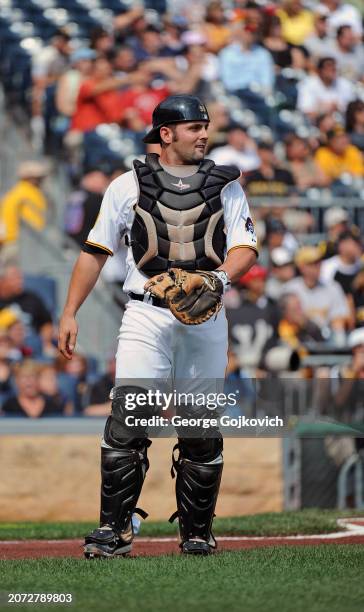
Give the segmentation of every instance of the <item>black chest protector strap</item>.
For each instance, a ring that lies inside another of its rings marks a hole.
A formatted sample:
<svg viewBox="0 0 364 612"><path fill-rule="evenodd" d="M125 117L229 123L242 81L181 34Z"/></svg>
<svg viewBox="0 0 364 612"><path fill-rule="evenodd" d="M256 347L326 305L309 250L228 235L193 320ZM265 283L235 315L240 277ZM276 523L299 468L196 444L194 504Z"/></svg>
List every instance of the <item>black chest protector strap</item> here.
<svg viewBox="0 0 364 612"><path fill-rule="evenodd" d="M160 164L158 154L148 154L144 163L138 160L134 160L134 170L139 186L139 200L135 207L135 216L131 231L131 246L136 266L148 276L152 276L173 267L177 267L188 270L214 270L224 261L226 240L221 192L226 185L240 176L240 172L235 167L217 166L210 160L204 160L195 174L182 178L176 177L166 172Z"/></svg>

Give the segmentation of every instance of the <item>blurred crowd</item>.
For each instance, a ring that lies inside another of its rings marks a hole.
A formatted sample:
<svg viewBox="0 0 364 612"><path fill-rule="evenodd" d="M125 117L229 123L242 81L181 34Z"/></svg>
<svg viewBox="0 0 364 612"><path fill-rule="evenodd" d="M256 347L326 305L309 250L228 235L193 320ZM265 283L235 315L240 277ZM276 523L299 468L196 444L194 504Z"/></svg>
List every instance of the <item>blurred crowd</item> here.
<svg viewBox="0 0 364 612"><path fill-rule="evenodd" d="M242 184L249 199L260 243L259 263L225 296L230 332L229 377L264 376L266 372L296 370L299 377L331 376L333 370L306 365L310 354L343 353L346 357L335 370L335 378L353 381L347 396L353 393L354 381L364 378L364 263L363 246L364 214L350 206L351 199L364 197L364 72L363 7L360 2L299 0L239 0L151 2L124 9L80 36L74 23L55 28L47 40L29 46L31 63L27 97L33 147L47 157L23 162L18 169L18 181L0 201L0 403L4 414L32 415L106 414L110 406L108 397L113 381L113 356L101 374L93 358L77 354L71 362L62 361L56 351L57 320L38 295L27 289L22 273L17 266L20 222L26 222L39 232L53 220L43 183L60 163L65 166L70 185L62 230L80 248L96 220L104 192L112 180L131 168L132 159L148 152L142 140L150 124L154 106L170 93L190 93L200 96L208 107L210 118L208 157L218 164L235 164L242 172ZM116 257L109 260L104 270L106 280L122 287L123 269ZM309 206L320 201L326 202L324 209ZM148 151L158 152L158 145L148 145Z"/></svg>

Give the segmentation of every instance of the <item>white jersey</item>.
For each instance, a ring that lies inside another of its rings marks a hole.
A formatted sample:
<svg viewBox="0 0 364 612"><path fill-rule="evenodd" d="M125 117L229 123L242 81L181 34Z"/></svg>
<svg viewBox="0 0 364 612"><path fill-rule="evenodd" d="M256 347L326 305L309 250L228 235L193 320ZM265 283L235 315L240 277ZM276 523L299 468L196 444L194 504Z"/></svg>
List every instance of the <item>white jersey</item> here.
<svg viewBox="0 0 364 612"><path fill-rule="evenodd" d="M144 285L148 277L136 267L131 247L125 249L125 236L129 237L135 214L134 207L138 201L139 193L139 187L137 179L132 170L115 179L105 193L97 220L86 241L87 245L99 247L111 256L125 250L126 262L126 276L123 290L127 293L132 292L138 294L144 294ZM227 247L226 253L235 248L249 247L257 251L257 240L247 200L239 181L235 180L225 186L220 194L223 207Z"/></svg>

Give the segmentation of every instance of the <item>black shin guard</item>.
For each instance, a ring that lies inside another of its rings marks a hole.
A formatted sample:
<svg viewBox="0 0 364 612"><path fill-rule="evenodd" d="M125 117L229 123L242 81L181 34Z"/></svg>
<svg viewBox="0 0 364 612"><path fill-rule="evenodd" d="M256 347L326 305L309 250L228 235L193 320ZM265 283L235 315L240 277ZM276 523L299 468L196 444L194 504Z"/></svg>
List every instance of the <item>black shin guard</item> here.
<svg viewBox="0 0 364 612"><path fill-rule="evenodd" d="M211 530L220 484L223 467L222 452L222 437L213 439L197 440L181 439L175 448L179 448L179 456L177 460L173 457L173 467L177 473L176 488L177 512L171 517L171 521L178 516L182 552L193 552L204 554L217 547ZM191 544L191 540L202 540L207 550L198 546L198 550L194 550L195 544ZM200 454L202 460L197 460Z"/></svg>
<svg viewBox="0 0 364 612"><path fill-rule="evenodd" d="M104 434L105 445L102 446L101 459L101 473L102 477L101 498L100 525L108 525L119 534L130 530L131 518L136 509L136 505L140 495L146 473L149 467L147 455L147 450L151 443L147 436L146 429L142 427L132 428L126 426L125 419L128 413L126 409L126 399L128 393L138 394L146 391L138 387L128 386L120 386L112 389L112 412L106 423ZM145 519L146 514L138 510Z"/></svg>
<svg viewBox="0 0 364 612"><path fill-rule="evenodd" d="M147 445L145 440L144 450L101 448L101 473L102 477L101 496L100 526L109 525L116 533L124 533L130 526L132 515L135 510L149 464L147 457ZM139 514L146 516L140 509Z"/></svg>

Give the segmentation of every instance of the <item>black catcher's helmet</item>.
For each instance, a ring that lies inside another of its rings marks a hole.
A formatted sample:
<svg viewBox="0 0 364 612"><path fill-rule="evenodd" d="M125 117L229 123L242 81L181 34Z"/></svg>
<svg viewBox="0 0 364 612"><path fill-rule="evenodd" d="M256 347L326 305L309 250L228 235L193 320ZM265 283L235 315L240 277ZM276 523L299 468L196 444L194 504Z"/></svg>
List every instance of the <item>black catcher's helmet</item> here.
<svg viewBox="0 0 364 612"><path fill-rule="evenodd" d="M168 97L158 104L154 110L152 119L153 127L143 139L144 143L160 143L160 128L169 124L175 124L184 122L199 121L209 121L209 116L205 106L198 97L190 95L182 95L173 95Z"/></svg>

